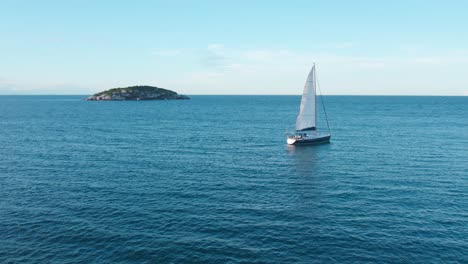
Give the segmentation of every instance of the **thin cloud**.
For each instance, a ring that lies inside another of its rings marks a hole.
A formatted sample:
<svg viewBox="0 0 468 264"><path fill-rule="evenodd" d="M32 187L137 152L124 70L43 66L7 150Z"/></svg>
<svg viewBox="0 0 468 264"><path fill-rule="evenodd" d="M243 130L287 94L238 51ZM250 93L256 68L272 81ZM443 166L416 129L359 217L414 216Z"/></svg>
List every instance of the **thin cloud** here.
<svg viewBox="0 0 468 264"><path fill-rule="evenodd" d="M294 53L288 50L251 50L249 51L245 51L241 53L242 58L252 61L261 62L272 62L279 58L286 57L294 57L295 55Z"/></svg>
<svg viewBox="0 0 468 264"><path fill-rule="evenodd" d="M203 52L202 50L201 62L205 67L212 68L220 68L225 66L228 65L231 59L229 55L229 51L225 49L223 45L219 44L210 44Z"/></svg>
<svg viewBox="0 0 468 264"><path fill-rule="evenodd" d="M13 84L9 82L5 79L0 77L0 94L13 94L17 93L18 90L21 90L21 87L17 85Z"/></svg>
<svg viewBox="0 0 468 264"><path fill-rule="evenodd" d="M468 62L468 56L461 54L432 54L428 56L419 56L407 57L403 55L395 57L348 56L329 53L296 52L289 50L261 49L231 49L219 44L215 44L205 47L203 57L206 69L185 74L185 78L181 78L180 86L188 85L201 93L254 94L299 94L303 86L304 77L314 62L319 66L320 83L325 87L324 94L445 94L440 88L446 83L446 79L450 80L452 89L458 89L457 95L465 90L461 76L458 69ZM444 74L430 79L426 78L427 72L439 71L441 66L445 68ZM401 75L403 78L394 78Z"/></svg>
<svg viewBox="0 0 468 264"><path fill-rule="evenodd" d="M15 94L32 94L36 95L49 94L65 95L70 94L91 94L91 89L82 86L64 82L62 83L52 83L44 84L36 85L38 84L30 85L32 84L9 82L4 79L0 79L0 94L6 95Z"/></svg>
<svg viewBox="0 0 468 264"><path fill-rule="evenodd" d="M179 50L160 50L162 51L157 51L151 52L152 57L153 56L170 57L177 56L181 54L182 52Z"/></svg>
<svg viewBox="0 0 468 264"><path fill-rule="evenodd" d="M357 46L357 43L353 42L343 42L341 43L336 43L332 45L334 48L339 49L345 49Z"/></svg>

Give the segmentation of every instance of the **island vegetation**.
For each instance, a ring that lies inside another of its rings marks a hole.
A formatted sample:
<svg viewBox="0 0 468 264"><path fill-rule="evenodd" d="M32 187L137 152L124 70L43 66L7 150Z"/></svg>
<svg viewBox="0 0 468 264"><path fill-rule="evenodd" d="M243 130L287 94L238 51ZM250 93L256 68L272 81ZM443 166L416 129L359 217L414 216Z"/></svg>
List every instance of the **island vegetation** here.
<svg viewBox="0 0 468 264"><path fill-rule="evenodd" d="M174 100L191 99L185 95L181 95L176 92L170 90L152 86L129 86L131 87L118 88L114 88L97 93L85 99L91 101L99 101L103 100L112 101L135 100Z"/></svg>

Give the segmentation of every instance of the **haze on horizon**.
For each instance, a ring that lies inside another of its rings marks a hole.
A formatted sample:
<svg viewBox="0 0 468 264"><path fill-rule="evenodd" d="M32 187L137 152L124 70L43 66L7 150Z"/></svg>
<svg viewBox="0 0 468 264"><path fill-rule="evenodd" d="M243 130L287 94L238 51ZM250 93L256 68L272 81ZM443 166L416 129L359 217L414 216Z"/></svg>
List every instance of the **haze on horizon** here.
<svg viewBox="0 0 468 264"><path fill-rule="evenodd" d="M0 42L0 94L91 94L105 89L135 85L152 85L174 90L183 94L300 94L306 77L313 63L317 64L318 78L324 94L369 95L468 95L468 75L466 71L468 60L468 19L465 14L468 7L467 1L331 1L293 1L289 2L249 1L222 2L218 1L139 1L134 3L111 1L15 1L8 0L0 2L0 31L2 38Z"/></svg>

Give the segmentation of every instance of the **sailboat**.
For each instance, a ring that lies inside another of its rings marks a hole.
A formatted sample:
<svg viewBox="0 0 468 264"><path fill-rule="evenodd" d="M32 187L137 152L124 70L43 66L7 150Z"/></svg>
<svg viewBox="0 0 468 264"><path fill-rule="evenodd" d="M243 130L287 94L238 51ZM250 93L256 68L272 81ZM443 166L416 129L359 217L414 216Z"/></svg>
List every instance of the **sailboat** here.
<svg viewBox="0 0 468 264"><path fill-rule="evenodd" d="M327 132L319 132L317 129L317 95L316 88L317 86L315 62L308 76L304 88L299 113L296 120L296 127L294 133L287 133L287 145L303 145L314 144L329 143L331 136L330 130L324 104L323 103L323 98L321 101L323 108L328 130Z"/></svg>

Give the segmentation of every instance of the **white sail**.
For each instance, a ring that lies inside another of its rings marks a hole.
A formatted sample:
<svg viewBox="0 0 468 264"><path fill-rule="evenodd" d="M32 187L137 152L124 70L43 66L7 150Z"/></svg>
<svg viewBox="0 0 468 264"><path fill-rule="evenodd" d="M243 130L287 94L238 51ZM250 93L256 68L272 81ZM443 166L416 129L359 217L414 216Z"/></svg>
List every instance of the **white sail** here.
<svg viewBox="0 0 468 264"><path fill-rule="evenodd" d="M316 81L315 64L314 64L308 76L305 84L301 102L299 114L296 120L296 131L309 130L316 130Z"/></svg>

